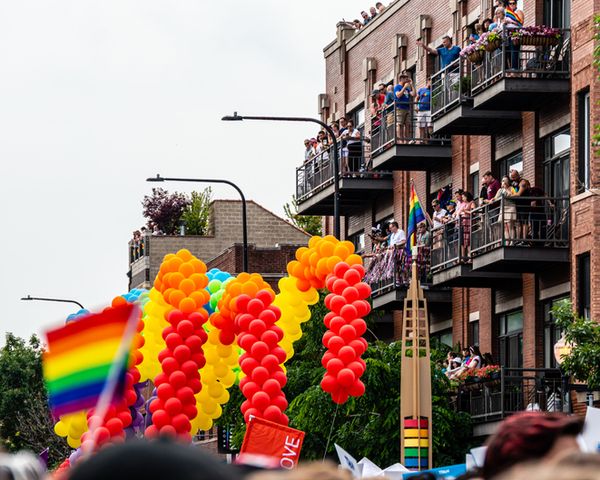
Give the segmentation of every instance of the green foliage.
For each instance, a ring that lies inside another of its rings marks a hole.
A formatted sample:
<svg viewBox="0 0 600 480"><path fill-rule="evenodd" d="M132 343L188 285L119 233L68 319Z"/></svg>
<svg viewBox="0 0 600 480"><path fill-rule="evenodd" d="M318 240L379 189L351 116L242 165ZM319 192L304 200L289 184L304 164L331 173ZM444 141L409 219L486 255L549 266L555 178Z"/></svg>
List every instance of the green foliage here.
<svg viewBox="0 0 600 480"><path fill-rule="evenodd" d="M563 330L565 339L572 347L570 354L563 357L562 368L578 380L586 383L590 391L600 390L600 323L590 319L575 316L570 300L562 300L552 310L552 314L558 326Z"/></svg>
<svg viewBox="0 0 600 480"><path fill-rule="evenodd" d="M373 341L363 356L368 367L362 379L366 387L365 396L358 398L352 398L344 405L336 406L328 394L322 391L319 384L325 371L320 362L325 350L321 340L325 329L323 318L327 312L321 295L320 301L311 307L312 319L302 325L303 336L294 344L295 356L286 364L288 379L285 392L290 405L287 411L291 426L306 432L302 453L304 460L314 460L323 458L331 434L326 456L335 457L334 443L338 443L354 455L359 457L366 456L382 467L386 467L400 460L400 378L401 354L400 342L385 343L380 341ZM434 364L446 356L446 351L432 350L433 444L434 463L439 466L463 462L465 453L471 445L470 440L472 431L468 414L456 413L449 403L450 383ZM225 408L220 424L233 423L237 426L234 441L240 445L244 432L243 421L239 409L243 398L237 391ZM366 320L369 326L380 313L374 311Z"/></svg>
<svg viewBox="0 0 600 480"><path fill-rule="evenodd" d="M212 192L210 186L201 192L192 192L191 195L190 202L182 213L181 219L184 221L187 235L207 235L209 229L210 205Z"/></svg>
<svg viewBox="0 0 600 480"><path fill-rule="evenodd" d="M53 421L48 410L46 392L43 380L41 361L42 349L39 339L33 335L28 342L7 332L5 345L0 350L0 446L9 451L28 449L37 454L49 446L49 464L53 465L63 460L71 452L65 441L53 433Z"/></svg>
<svg viewBox="0 0 600 480"><path fill-rule="evenodd" d="M291 206L289 202L284 205L284 210L286 217L290 220L292 224L312 235L322 235L322 216L299 215L297 212L297 206L298 206L296 198L292 196Z"/></svg>

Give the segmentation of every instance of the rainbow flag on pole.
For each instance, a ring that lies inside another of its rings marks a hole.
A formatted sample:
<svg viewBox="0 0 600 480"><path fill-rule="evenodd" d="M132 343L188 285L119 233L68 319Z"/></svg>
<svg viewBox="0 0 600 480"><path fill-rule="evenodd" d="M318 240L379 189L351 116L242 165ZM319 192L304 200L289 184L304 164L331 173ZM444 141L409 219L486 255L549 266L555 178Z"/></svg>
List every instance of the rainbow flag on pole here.
<svg viewBox="0 0 600 480"><path fill-rule="evenodd" d="M412 252L412 247L416 247L416 238L417 226L420 222L425 221L425 216L418 198L414 185L411 182L411 188L408 219L407 230L407 240L406 247L409 252Z"/></svg>
<svg viewBox="0 0 600 480"><path fill-rule="evenodd" d="M89 315L78 321L69 323L60 328L46 332L47 350L43 356L43 371L48 393L50 405L53 415L57 418L61 415L95 407L102 396L106 398L105 404L113 400L117 386L123 383L132 342L136 330L138 318L138 308L128 303L115 307L107 308L102 313Z"/></svg>

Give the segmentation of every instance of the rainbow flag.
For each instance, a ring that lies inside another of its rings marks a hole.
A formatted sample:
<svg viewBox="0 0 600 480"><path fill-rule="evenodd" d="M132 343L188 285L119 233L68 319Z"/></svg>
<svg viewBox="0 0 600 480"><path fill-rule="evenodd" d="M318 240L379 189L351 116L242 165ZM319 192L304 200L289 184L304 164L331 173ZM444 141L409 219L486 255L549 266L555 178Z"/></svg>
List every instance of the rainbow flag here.
<svg viewBox="0 0 600 480"><path fill-rule="evenodd" d="M412 247L416 246L416 238L417 226L420 222L425 221L425 217L415 190L414 183L411 187L407 232L407 240L406 247L410 254Z"/></svg>
<svg viewBox="0 0 600 480"><path fill-rule="evenodd" d="M523 20L524 20L520 14L515 10L513 10L509 7L508 6L505 10L505 17L510 20L519 27L523 27Z"/></svg>
<svg viewBox="0 0 600 480"><path fill-rule="evenodd" d="M62 327L46 332L47 349L43 356L43 371L48 393L49 401L53 415L57 418L61 415L95 407L102 394L108 394L113 398L118 385L123 383L128 361L128 356L137 324L137 307L128 303L115 307L107 308L102 313L89 315L78 321L69 323Z"/></svg>

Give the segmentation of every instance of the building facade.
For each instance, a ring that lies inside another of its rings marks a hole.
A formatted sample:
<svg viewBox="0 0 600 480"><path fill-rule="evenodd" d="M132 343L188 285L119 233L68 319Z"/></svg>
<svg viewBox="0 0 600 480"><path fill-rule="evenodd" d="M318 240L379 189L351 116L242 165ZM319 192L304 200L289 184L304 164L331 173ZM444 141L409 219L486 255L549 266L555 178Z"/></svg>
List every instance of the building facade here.
<svg viewBox="0 0 600 480"><path fill-rule="evenodd" d="M393 219L406 230L411 186L415 188L422 206L432 215L431 201L463 188L478 198L484 173L491 171L498 180L514 169L536 189L526 191L537 197L519 201L479 202L466 223L460 220L431 231L433 238L423 278L431 313L431 335L448 344L478 345L482 352L490 352L496 363L508 368L524 369L543 382L545 377L534 369L556 369L553 348L561 333L553 326L550 310L556 301L569 297L579 313L600 320L600 277L599 214L600 161L593 146L594 125L600 124L600 83L593 63L594 37L594 12L600 12L600 0L519 0L518 7L524 11L525 27L546 25L559 29L552 40L511 39L507 37L472 61L463 57L440 69L439 58L425 50L441 47L446 35L462 48L466 46L478 23L494 16L493 0L451 0L442 3L425 0L396 0L359 32L344 24L338 24L336 38L324 48L326 71L325 93L319 94L319 115L329 124L343 117L353 120L363 137L362 160L342 159L340 178L334 180L328 157L320 157L297 168L299 213L326 215L326 231L332 232L333 181L338 182L343 235L367 255L374 249L369 234L372 228ZM380 84L396 86L401 72L412 79L414 90L421 89L431 77L432 134L420 130L413 98L405 128L395 128L404 114L396 106L375 113L370 95ZM397 339L401 326L401 302L407 288L397 272L373 284L373 304L394 327L386 332ZM482 418L487 420L487 407L483 406ZM536 397L530 404L545 401ZM547 370L549 380L556 372Z"/></svg>

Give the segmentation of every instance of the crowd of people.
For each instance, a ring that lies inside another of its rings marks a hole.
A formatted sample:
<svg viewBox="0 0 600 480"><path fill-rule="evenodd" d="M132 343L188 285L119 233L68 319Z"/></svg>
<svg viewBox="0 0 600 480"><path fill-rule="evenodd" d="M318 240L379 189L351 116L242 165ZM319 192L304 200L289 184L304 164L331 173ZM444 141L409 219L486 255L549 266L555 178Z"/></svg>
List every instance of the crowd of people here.
<svg viewBox="0 0 600 480"><path fill-rule="evenodd" d="M368 11L364 10L360 13L362 20L358 19L354 19L351 23L344 20L341 22L353 28L357 31L361 30L369 24L375 17L383 12L386 8L382 2L377 2L374 6L370 7Z"/></svg>
<svg viewBox="0 0 600 480"><path fill-rule="evenodd" d="M450 379L458 379L464 372L471 371L493 364L491 354L488 353L484 354L481 353L478 346L472 345L474 346L468 346L462 349L462 357L457 353L453 351L448 352L445 366L444 367L444 374Z"/></svg>

